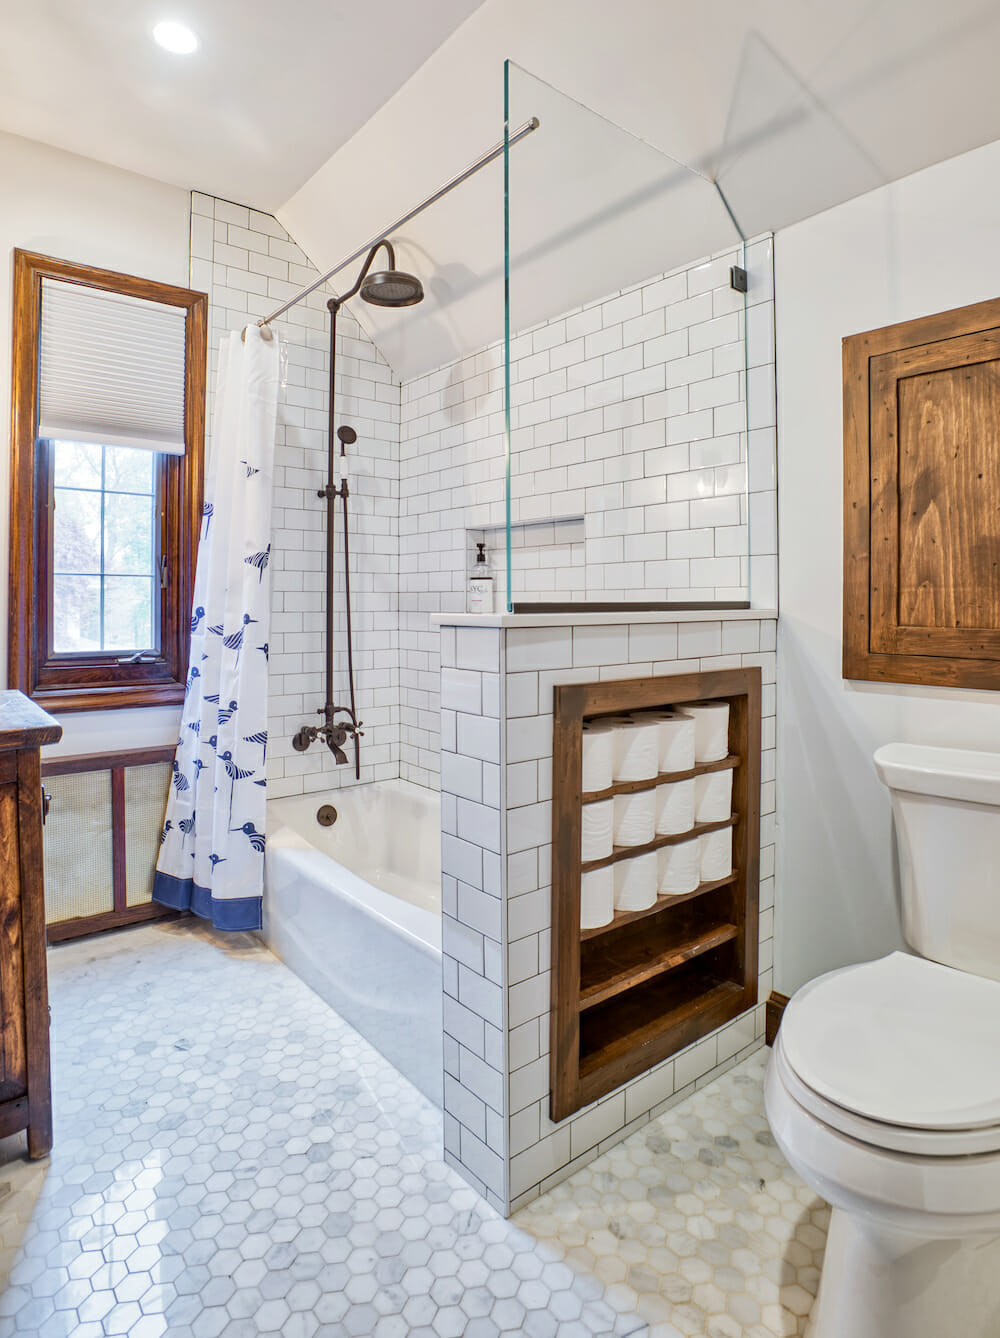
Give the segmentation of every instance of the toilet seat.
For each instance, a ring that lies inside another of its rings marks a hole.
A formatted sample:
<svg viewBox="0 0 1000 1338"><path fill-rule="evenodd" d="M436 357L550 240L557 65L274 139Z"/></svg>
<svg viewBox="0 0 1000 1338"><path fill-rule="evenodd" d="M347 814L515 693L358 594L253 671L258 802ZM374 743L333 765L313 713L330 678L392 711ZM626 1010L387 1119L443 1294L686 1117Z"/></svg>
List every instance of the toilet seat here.
<svg viewBox="0 0 1000 1338"><path fill-rule="evenodd" d="M807 1086L791 1066L784 1052L780 1030L771 1054L779 1079L786 1092L806 1111L833 1131L877 1150L903 1153L922 1158L963 1157L1000 1152L1000 1125L967 1130L929 1131L872 1120L827 1100Z"/></svg>
<svg viewBox="0 0 1000 1338"><path fill-rule="evenodd" d="M783 1083L798 1103L832 1128L871 1146L923 1156L962 1156L1000 1151L1000 983L898 952L876 961L828 973L803 987L785 1009L775 1054Z"/></svg>

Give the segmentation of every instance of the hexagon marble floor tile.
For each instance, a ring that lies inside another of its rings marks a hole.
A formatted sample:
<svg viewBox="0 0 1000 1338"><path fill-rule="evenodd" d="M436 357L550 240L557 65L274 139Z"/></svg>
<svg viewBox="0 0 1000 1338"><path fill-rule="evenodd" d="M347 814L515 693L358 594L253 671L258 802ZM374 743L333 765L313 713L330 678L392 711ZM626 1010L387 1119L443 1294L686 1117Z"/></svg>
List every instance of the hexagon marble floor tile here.
<svg viewBox="0 0 1000 1338"><path fill-rule="evenodd" d="M505 1223L440 1158L440 1113L251 935L224 936L186 920L58 946L49 953L56 1141L50 1160L28 1164L21 1135L0 1144L0 1335L31 1334L46 1338L247 1338L275 1334L290 1338L489 1338L504 1333L546 1338L628 1335L661 1338L791 1338L802 1333L819 1275L828 1213L786 1166L772 1143L762 1111L763 1055L758 1053L678 1104Z"/></svg>

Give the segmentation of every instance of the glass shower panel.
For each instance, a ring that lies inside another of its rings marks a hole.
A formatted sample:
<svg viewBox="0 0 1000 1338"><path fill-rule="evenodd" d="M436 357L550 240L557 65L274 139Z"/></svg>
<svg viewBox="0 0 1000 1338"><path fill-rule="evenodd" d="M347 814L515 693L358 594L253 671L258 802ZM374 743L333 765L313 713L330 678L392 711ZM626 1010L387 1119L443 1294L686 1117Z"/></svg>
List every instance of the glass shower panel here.
<svg viewBox="0 0 1000 1338"><path fill-rule="evenodd" d="M425 627L428 613L467 611L469 578L479 540L501 550L504 519L503 350L503 159L499 157L393 234L397 267L420 277L426 297L417 305L397 310L379 309L355 302L353 308L400 381L398 563L402 661L413 703L431 717L428 659L437 640Z"/></svg>
<svg viewBox="0 0 1000 1338"><path fill-rule="evenodd" d="M506 271L504 363L507 465L505 550L496 566L508 608L558 604L733 603L748 599L746 300L730 270L747 268L746 248L724 197L714 183L510 62L505 66L505 121L509 135L534 116L540 127L505 153L505 257Z"/></svg>

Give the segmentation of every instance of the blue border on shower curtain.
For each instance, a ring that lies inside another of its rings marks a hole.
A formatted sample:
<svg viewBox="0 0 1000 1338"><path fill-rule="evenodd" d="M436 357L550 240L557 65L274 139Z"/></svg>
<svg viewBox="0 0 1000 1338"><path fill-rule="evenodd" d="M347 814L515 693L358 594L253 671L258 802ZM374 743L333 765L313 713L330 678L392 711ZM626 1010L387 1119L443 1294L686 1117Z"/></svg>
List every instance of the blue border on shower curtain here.
<svg viewBox="0 0 1000 1338"><path fill-rule="evenodd" d="M157 903L181 911L188 910L212 923L215 928L228 931L253 931L262 929L262 899L258 897L230 898L213 898L210 890L195 884L192 878L184 879L158 871L155 875L152 896Z"/></svg>

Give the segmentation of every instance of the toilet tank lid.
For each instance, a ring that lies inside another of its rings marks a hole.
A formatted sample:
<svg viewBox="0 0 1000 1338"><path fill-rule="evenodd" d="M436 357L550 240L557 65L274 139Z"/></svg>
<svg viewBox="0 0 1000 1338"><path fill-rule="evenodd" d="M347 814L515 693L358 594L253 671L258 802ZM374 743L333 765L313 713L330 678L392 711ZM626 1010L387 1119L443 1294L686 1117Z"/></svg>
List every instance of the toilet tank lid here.
<svg viewBox="0 0 1000 1338"><path fill-rule="evenodd" d="M963 1130L1000 1124L1000 983L896 951L882 959L833 971L802 986L785 1009L781 1024L782 1045L789 1063L805 1083L824 1098L860 1115L892 1125L925 1130Z"/></svg>
<svg viewBox="0 0 1000 1338"><path fill-rule="evenodd" d="M875 767L883 783L892 789L991 805L1000 805L1000 753L901 743L890 743L879 748L874 755Z"/></svg>

